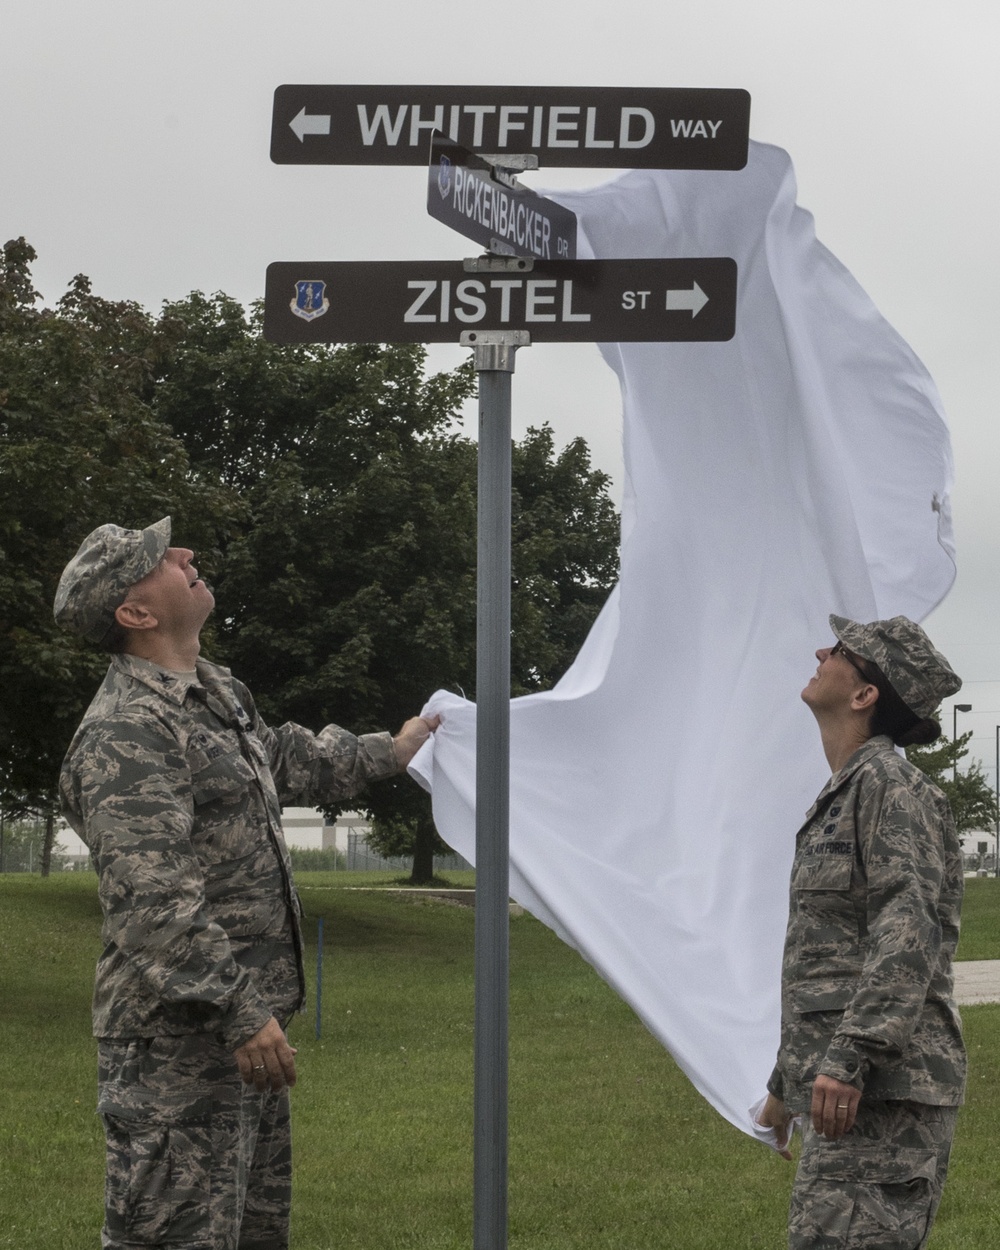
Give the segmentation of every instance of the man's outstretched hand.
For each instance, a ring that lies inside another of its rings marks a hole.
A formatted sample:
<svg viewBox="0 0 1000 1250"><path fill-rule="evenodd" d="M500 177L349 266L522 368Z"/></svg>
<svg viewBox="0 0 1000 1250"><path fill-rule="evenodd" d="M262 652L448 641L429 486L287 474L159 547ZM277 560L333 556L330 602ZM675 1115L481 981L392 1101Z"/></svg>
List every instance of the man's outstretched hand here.
<svg viewBox="0 0 1000 1250"><path fill-rule="evenodd" d="M393 742L400 772L404 771L417 752L427 740L433 731L437 729L441 722L440 716L426 717L418 717L407 720L397 735L393 738Z"/></svg>

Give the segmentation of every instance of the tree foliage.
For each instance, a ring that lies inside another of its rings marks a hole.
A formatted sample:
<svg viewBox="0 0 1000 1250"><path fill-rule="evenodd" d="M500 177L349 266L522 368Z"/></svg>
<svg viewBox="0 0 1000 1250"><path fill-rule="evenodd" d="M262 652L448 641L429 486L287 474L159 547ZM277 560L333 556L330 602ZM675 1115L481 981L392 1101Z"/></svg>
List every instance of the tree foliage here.
<svg viewBox="0 0 1000 1250"><path fill-rule="evenodd" d="M942 738L927 746L907 747L906 757L919 767L945 794L949 801L959 833L994 830L996 826L998 813L996 794L987 779L979 762L974 760L965 770L958 770L958 764L968 755L972 732L970 731L954 739ZM936 717L940 721L940 710Z"/></svg>
<svg viewBox="0 0 1000 1250"><path fill-rule="evenodd" d="M158 349L156 326L137 304L98 300L85 277L78 276L54 309L39 310L29 271L35 253L22 239L7 243L0 259L0 691L0 800L9 811L52 810L58 767L68 741L107 664L93 650L58 628L52 618L52 600L59 575L77 542L91 529L112 518L122 525L144 524L171 511L205 542L236 513L238 500L190 475L183 443L154 417L146 398L155 377Z"/></svg>
<svg viewBox="0 0 1000 1250"><path fill-rule="evenodd" d="M218 606L205 637L205 654L229 665L251 688L266 719L319 726L332 720L358 732L397 728L440 686L475 694L476 444L456 432L457 412L476 387L471 367L428 377L421 346L277 346L262 339L260 306L248 311L227 296L195 293L151 316L134 304L102 301L79 276L53 310L38 310L29 272L33 251L21 240L7 245L0 277L0 559L0 779L9 805L50 806L61 755L105 667L104 659L54 626L50 608L59 574L80 538L106 520L133 527L172 513L176 541L197 550L199 570L214 584ZM593 471L582 439L557 453L548 427L514 445L512 655L514 694L546 688L567 668L617 575L618 526L605 475ZM426 874L435 844L426 797L406 778L373 786L362 800L384 828L409 828L417 875Z"/></svg>

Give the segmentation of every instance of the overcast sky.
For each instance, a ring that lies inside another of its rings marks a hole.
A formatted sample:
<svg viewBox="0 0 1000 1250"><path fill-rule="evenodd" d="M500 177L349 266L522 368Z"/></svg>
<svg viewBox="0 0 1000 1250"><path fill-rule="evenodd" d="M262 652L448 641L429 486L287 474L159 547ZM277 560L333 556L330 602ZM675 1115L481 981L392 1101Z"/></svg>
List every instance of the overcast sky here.
<svg viewBox="0 0 1000 1250"><path fill-rule="evenodd" d="M51 304L78 271L88 274L102 297L136 299L152 310L195 289L225 291L245 302L260 296L270 261L461 258L478 250L425 214L425 173L415 168L273 166L268 157L272 94L280 83L482 84L746 88L751 94L751 137L786 148L797 167L800 203L815 214L818 235L848 267L931 370L950 416L956 461L954 511L960 570L954 590L926 627L967 682L957 701L973 703L974 712L960 717L992 774L1000 703L1000 589L997 402L1000 377L998 162L1000 7L995 0L614 0L511 0L495 5L456 0L295 1L233 0L1 0L0 25L0 235L24 235L39 253L35 283ZM591 345L547 345L519 352L514 385L514 431L549 419L560 441L586 436L597 464L620 480L620 401L616 380ZM595 171L541 171L537 184L587 186L613 175ZM432 359L443 366L464 358L464 350L439 347ZM804 681L815 667L803 657Z"/></svg>

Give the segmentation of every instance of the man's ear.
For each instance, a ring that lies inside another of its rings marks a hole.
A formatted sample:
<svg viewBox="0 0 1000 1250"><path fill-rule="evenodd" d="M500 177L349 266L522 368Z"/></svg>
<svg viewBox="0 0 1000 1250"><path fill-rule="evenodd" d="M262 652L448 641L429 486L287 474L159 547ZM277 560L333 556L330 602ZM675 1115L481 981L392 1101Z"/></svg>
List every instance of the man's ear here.
<svg viewBox="0 0 1000 1250"><path fill-rule="evenodd" d="M144 606L139 601L125 600L115 611L115 618L119 625L127 629L144 630L155 628L158 623L157 618Z"/></svg>

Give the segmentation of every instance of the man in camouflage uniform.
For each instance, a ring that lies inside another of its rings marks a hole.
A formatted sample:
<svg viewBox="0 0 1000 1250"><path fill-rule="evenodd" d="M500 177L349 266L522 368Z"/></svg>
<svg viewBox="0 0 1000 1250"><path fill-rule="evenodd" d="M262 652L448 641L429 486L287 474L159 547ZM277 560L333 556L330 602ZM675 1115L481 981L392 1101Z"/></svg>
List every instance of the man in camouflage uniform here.
<svg viewBox="0 0 1000 1250"><path fill-rule="evenodd" d="M287 1246L291 1172L288 1088L296 1082L294 1052L284 1028L304 1001L301 914L281 825L281 805L310 805L353 796L369 781L401 772L438 722L413 717L394 740L387 732L356 737L331 724L318 735L291 723L272 731L258 716L250 692L224 669L199 659L199 632L215 601L196 572L191 551L170 546L170 517L140 531L104 525L87 537L62 575L55 603L56 620L112 652L111 667L69 748L59 781L65 817L88 845L99 876L104 948L96 972L92 1023L99 1042L99 1105L107 1137L106 1216L102 1244L110 1250L171 1246L188 1250L281 1250Z"/></svg>
<svg viewBox="0 0 1000 1250"><path fill-rule="evenodd" d="M790 1206L790 1250L913 1250L925 1246L944 1182L958 1107L963 1099L967 1063L953 991L952 961L958 938L964 874L959 841L945 795L893 748L893 738L874 730L874 705L894 701L904 717L896 742L930 741L941 730L931 718L943 697L954 694L962 684L919 626L902 617L863 625L832 615L837 646L816 651L821 665L801 696L816 716L832 773L797 836L783 967L781 1045L760 1122L777 1130L779 1148L786 1158L790 1121L798 1115L804 1138Z"/></svg>

